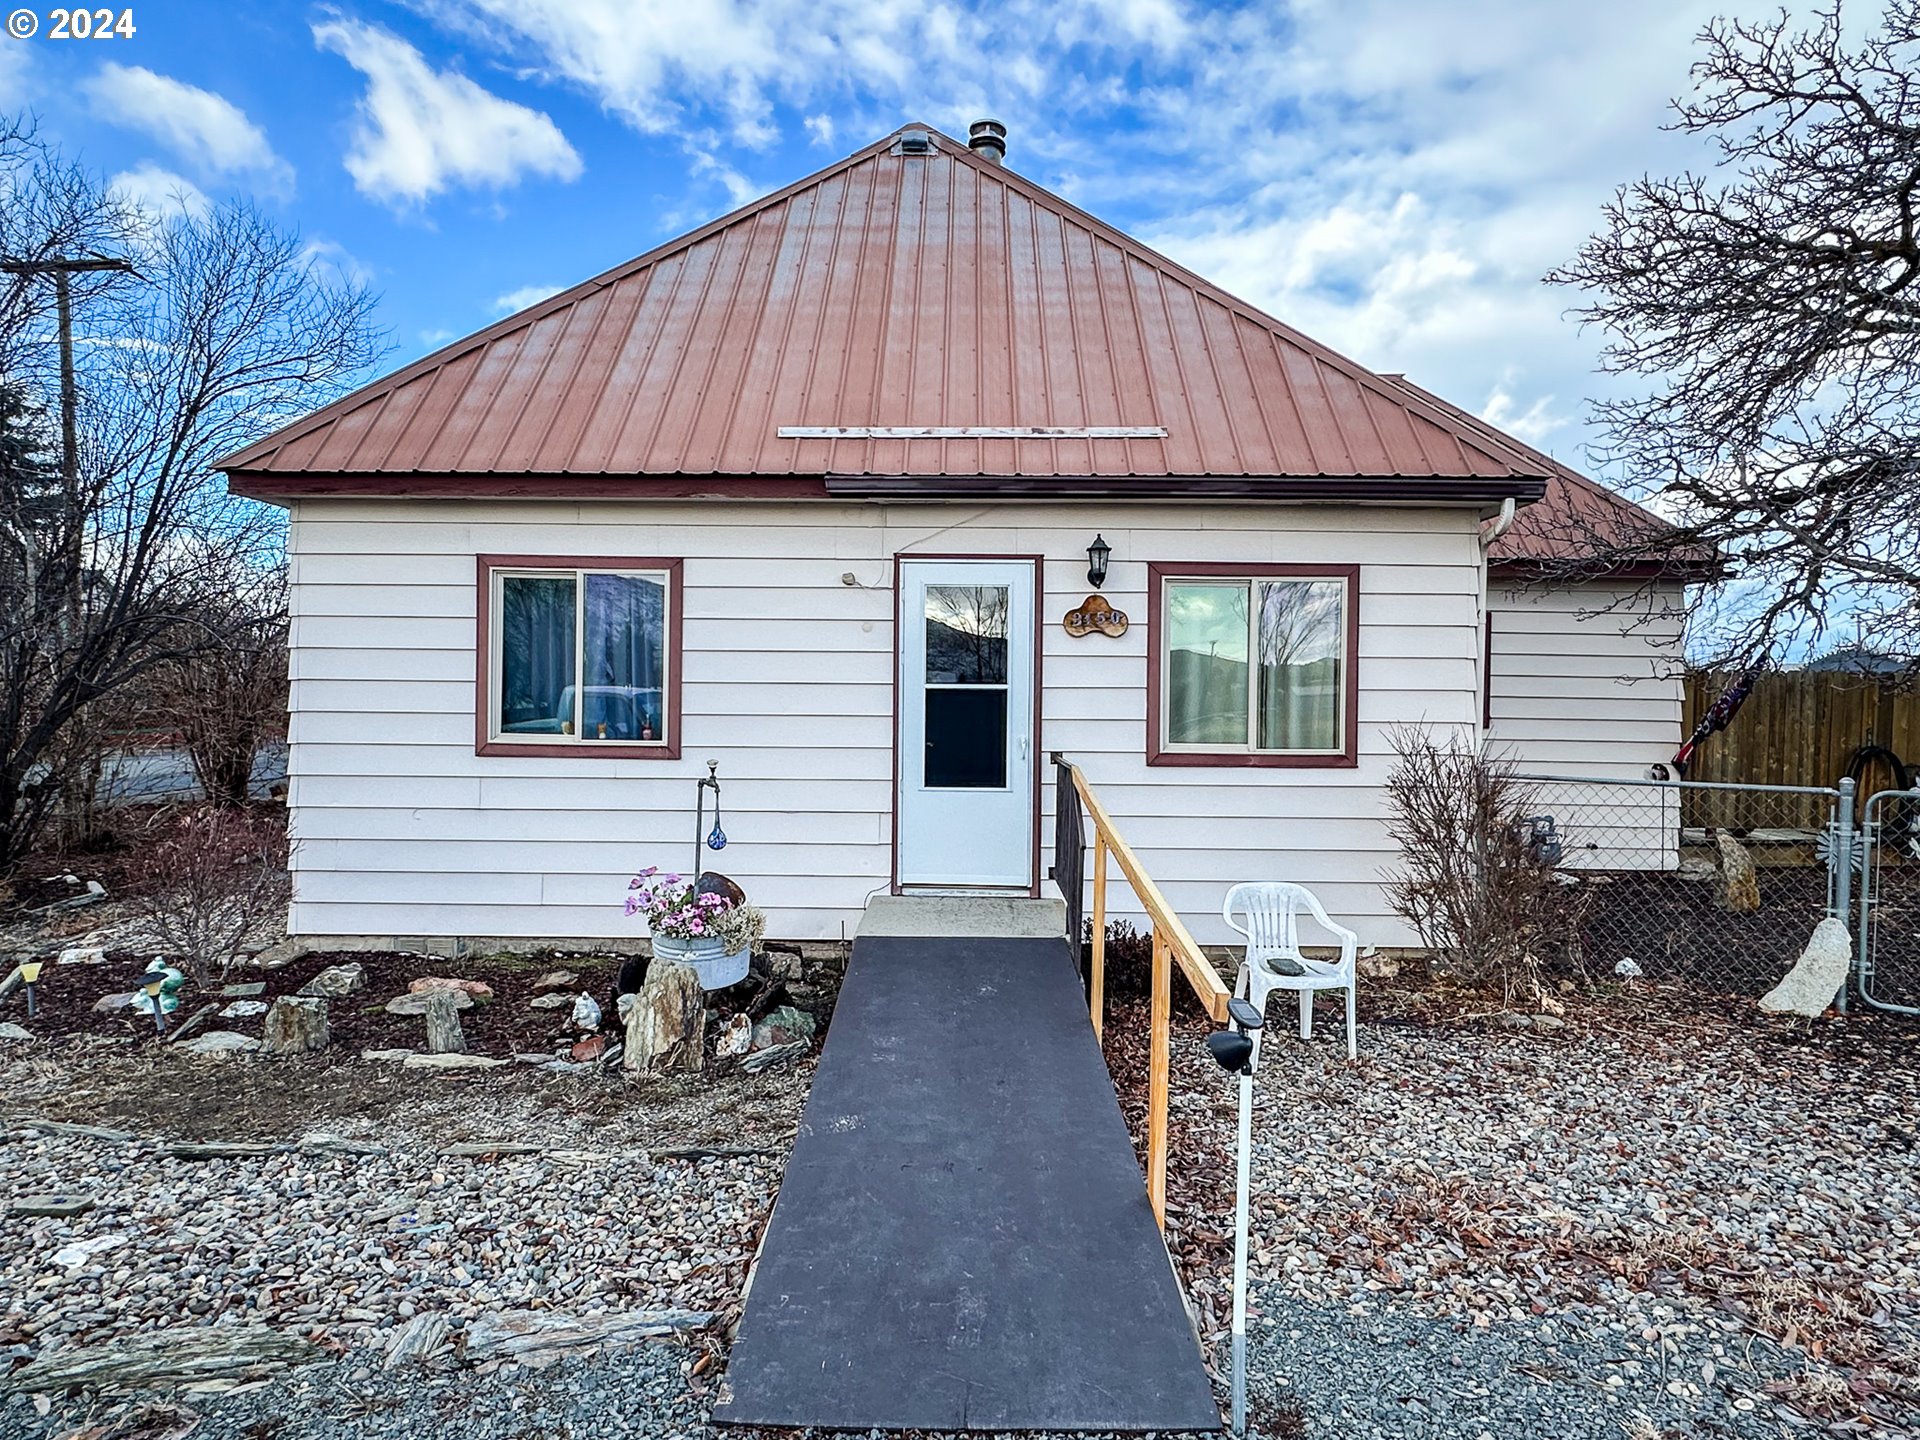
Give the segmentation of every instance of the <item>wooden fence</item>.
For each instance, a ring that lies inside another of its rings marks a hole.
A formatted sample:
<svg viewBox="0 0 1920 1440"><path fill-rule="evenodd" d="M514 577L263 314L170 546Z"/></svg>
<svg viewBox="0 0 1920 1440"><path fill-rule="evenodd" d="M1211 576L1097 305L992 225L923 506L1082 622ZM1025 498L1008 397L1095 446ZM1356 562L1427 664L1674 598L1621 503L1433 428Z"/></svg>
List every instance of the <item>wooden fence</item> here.
<svg viewBox="0 0 1920 1440"><path fill-rule="evenodd" d="M1687 779L1740 784L1834 786L1844 775L1861 746L1882 745L1898 754L1912 770L1920 771L1920 692L1887 688L1866 677L1827 672L1781 671L1763 675L1728 729L1711 737L1699 748ZM1710 671L1690 671L1686 679L1684 734L1688 734L1732 682L1732 675ZM1714 808L1696 793L1683 819L1686 824L1735 823L1706 811ZM1861 796L1894 785L1891 771L1878 764L1862 774ZM1781 820L1813 829L1824 823L1825 805L1809 796L1804 815Z"/></svg>

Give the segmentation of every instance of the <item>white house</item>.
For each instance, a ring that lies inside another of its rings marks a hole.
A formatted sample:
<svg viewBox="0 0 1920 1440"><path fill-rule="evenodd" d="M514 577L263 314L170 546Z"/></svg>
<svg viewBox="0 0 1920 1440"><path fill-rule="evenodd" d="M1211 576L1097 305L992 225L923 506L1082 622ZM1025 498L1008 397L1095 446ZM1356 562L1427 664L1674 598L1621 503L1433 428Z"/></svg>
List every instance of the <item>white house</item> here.
<svg viewBox="0 0 1920 1440"><path fill-rule="evenodd" d="M1051 844L1049 752L1073 757L1200 941L1223 940L1218 902L1232 880L1302 880L1375 944L1409 941L1380 893L1390 854L1380 795L1394 726L1415 721L1503 745L1538 766L1637 773L1679 743L1678 601L1651 626L1539 581L1529 504L1623 506L1550 460L1402 380L1370 373L1001 166L992 129L968 145L913 125L790 187L414 363L228 459L231 489L289 508L292 579L292 935L317 943L422 944L632 937L620 903L635 867L695 862L697 780L717 761L728 848L705 858L743 883L783 939L847 936L871 894L921 887L1039 893ZM1093 579L1096 536L1112 558Z"/></svg>

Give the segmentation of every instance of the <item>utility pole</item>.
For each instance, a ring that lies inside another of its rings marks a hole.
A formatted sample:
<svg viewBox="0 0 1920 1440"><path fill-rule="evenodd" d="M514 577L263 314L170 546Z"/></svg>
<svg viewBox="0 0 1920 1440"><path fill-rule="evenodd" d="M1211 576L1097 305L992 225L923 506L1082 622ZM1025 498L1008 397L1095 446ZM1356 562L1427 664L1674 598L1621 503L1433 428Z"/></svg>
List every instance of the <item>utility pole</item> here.
<svg viewBox="0 0 1920 1440"><path fill-rule="evenodd" d="M130 261L104 256L69 258L55 256L40 260L0 259L0 273L24 277L52 275L55 290L60 367L62 451L62 486L68 622L77 638L81 614L84 522L81 514L77 430L77 383L74 358L70 277L77 272L134 272Z"/></svg>

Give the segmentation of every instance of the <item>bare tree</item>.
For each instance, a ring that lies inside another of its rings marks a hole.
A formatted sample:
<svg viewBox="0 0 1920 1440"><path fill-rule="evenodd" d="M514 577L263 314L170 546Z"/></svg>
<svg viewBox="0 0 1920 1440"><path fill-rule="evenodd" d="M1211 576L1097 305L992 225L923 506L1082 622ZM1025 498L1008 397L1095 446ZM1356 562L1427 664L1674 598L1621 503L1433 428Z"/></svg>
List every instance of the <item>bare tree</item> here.
<svg viewBox="0 0 1920 1440"><path fill-rule="evenodd" d="M1851 43L1836 0L1806 29L1791 28L1784 14L1762 22L1715 21L1701 33L1694 94L1675 103L1673 129L1703 138L1717 152L1716 174L1643 179L1621 188L1605 211L1605 226L1552 281L1586 289L1594 298L1577 314L1608 332L1603 368L1649 381L1641 394L1595 406L1607 441L1601 450L1677 529L1597 525L1587 548L1600 568L1665 561L1716 546L1740 577L1717 598L1720 659L1759 656L1865 620L1887 646L1920 666L1920 507L1913 504L1920 454L1920 0L1892 0L1873 34Z"/></svg>
<svg viewBox="0 0 1920 1440"><path fill-rule="evenodd" d="M290 884L287 873L285 832L274 817L260 812L206 807L187 813L176 828L151 845L149 872L154 879L132 896L133 912L153 943L183 960L195 984L204 987L227 973L238 958L283 925Z"/></svg>
<svg viewBox="0 0 1920 1440"><path fill-rule="evenodd" d="M56 505L6 512L0 573L0 871L22 857L59 795L68 740L99 702L146 675L221 649L256 623L228 594L234 577L267 572L277 563L282 534L276 512L228 497L212 462L338 393L373 361L377 347L368 291L331 275L289 234L246 205L223 205L206 217L160 217L119 207L96 177L68 163L19 124L0 130L0 254L45 257L85 250L126 258L136 273L91 277L73 292L80 336L77 416L78 484ZM0 381L50 414L58 388L47 360L48 308L32 276L20 276L0 291Z"/></svg>

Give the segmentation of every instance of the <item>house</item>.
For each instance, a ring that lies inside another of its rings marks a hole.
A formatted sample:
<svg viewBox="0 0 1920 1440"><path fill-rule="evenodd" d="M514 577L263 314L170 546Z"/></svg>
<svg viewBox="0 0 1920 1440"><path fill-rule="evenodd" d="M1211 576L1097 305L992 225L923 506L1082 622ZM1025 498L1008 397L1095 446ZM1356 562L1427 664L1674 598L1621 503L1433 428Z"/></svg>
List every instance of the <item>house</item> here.
<svg viewBox="0 0 1920 1440"><path fill-rule="evenodd" d="M1382 898L1384 781L1394 726L1418 722L1512 746L1532 765L1632 770L1678 744L1678 686L1661 667L1679 625L1678 592L1651 628L1537 581L1540 505L1618 505L1553 461L1403 380L1372 374L1004 167L999 127L978 125L972 146L914 124L768 197L413 363L225 460L232 491L287 507L291 574L292 935L322 945L628 938L620 900L636 866L694 863L697 781L717 761L729 848L706 858L742 882L784 939L846 937L872 894L918 887L1040 894L1051 844L1051 751L1078 761L1151 873L1203 943L1227 938L1217 911L1229 881L1276 876L1306 882L1375 944L1410 940Z"/></svg>

